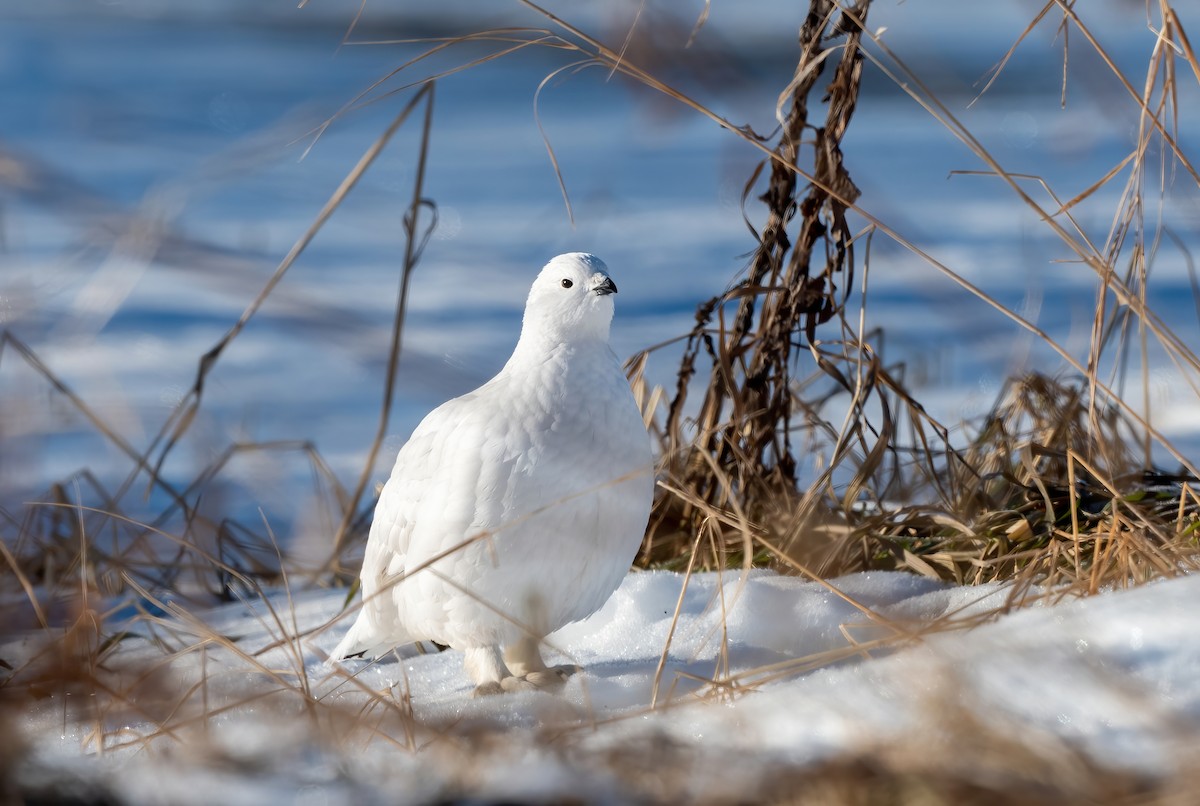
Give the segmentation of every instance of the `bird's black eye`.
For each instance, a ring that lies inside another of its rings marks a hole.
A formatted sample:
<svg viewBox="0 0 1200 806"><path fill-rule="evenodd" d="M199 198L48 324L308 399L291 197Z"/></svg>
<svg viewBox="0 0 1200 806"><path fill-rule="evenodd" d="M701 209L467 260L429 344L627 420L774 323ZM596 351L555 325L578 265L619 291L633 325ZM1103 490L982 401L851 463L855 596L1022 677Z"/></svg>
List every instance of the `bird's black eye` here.
<svg viewBox="0 0 1200 806"><path fill-rule="evenodd" d="M564 289L568 289L572 287L574 283L569 279L565 278L561 280L561 284Z"/></svg>

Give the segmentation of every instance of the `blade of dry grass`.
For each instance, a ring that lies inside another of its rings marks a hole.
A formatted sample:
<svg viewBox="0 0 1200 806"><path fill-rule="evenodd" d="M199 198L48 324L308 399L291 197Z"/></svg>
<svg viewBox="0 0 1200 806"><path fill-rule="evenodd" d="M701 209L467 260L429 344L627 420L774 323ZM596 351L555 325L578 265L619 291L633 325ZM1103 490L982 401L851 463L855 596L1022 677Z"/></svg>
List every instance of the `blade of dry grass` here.
<svg viewBox="0 0 1200 806"><path fill-rule="evenodd" d="M161 441L162 447L154 467L157 475L170 451L190 426L200 405L205 381L223 352L261 307L274 289L359 181L421 101L432 94L432 84L427 84L411 98L376 141L371 145L333 193L309 227L284 257L264 286L222 338L201 357L194 385L176 407L155 439L147 455L153 452Z"/></svg>
<svg viewBox="0 0 1200 806"><path fill-rule="evenodd" d="M401 125L419 101L425 98L425 111L416 172L411 199L403 220L405 235L405 250L400 283L393 323L383 398L377 429L362 471L344 513L333 542L333 558L339 554L349 527L374 470L375 462L386 435L396 384L400 355L403 343L403 325L406 317L408 297L412 273L421 256L436 223L436 218L422 234L418 227L420 210L432 205L423 195L431 134L434 97L434 85L430 83L418 93L397 119L395 126Z"/></svg>

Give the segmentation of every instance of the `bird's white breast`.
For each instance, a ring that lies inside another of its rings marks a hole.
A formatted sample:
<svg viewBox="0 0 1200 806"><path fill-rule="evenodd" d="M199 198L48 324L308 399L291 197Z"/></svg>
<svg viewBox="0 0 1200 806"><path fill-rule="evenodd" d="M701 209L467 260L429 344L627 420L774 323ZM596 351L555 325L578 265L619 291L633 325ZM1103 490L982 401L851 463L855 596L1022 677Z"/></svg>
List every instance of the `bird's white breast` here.
<svg viewBox="0 0 1200 806"><path fill-rule="evenodd" d="M621 582L640 544L653 495L652 456L649 439L618 361L606 344L598 342L550 351L533 362L516 355L496 378L471 394L448 402L424 419L400 454L378 505L366 565L374 563L373 584L364 572L364 594L369 596L397 572L409 575L388 594L376 597L378 619L399 619L392 632L409 640L427 638L460 647L510 643L528 627L542 635L596 611Z"/></svg>

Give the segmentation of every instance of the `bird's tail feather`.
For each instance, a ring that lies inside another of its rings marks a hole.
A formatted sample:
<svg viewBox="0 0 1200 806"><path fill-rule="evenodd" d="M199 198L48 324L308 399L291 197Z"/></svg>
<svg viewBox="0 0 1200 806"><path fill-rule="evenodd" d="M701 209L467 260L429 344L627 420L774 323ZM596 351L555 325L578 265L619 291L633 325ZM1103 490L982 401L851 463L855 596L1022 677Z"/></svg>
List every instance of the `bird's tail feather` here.
<svg viewBox="0 0 1200 806"><path fill-rule="evenodd" d="M364 614L360 613L358 618L335 648L330 654L329 661L334 662L359 657L373 658L383 654L398 645L406 642L382 640L375 626L371 624Z"/></svg>

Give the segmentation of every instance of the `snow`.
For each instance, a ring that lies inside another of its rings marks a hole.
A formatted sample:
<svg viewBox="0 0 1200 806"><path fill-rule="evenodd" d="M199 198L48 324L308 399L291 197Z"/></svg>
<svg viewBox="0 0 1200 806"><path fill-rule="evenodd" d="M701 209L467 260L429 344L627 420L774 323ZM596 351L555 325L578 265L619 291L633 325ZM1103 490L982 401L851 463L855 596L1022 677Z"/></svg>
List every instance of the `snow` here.
<svg viewBox="0 0 1200 806"><path fill-rule="evenodd" d="M765 779L839 760L988 746L1022 748L1044 760L1067 750L1103 769L1165 779L1187 770L1187 750L1200 734L1200 646L1192 619L1200 578L1184 577L1081 599L1042 598L1026 608L1009 608L1011 590L999 585L962 588L899 572L858 574L823 583L756 571L727 573L633 572L600 612L550 637L555 653L586 668L557 693L527 692L474 699L457 651L417 653L410 646L388 662L331 667L324 661L354 612L331 625L347 597L343 590L278 591L210 611L134 620L133 632L105 662L108 682L128 706L106 708L102 718L62 693L21 704L20 729L33 749L17 770L24 787L77 781L131 803L170 802L420 802L451 797L524 801L582 797L586 800L753 798ZM29 639L0 648L18 679L37 642ZM995 774L993 758L972 761L979 777ZM657 701L652 703L653 682L667 647Z"/></svg>

